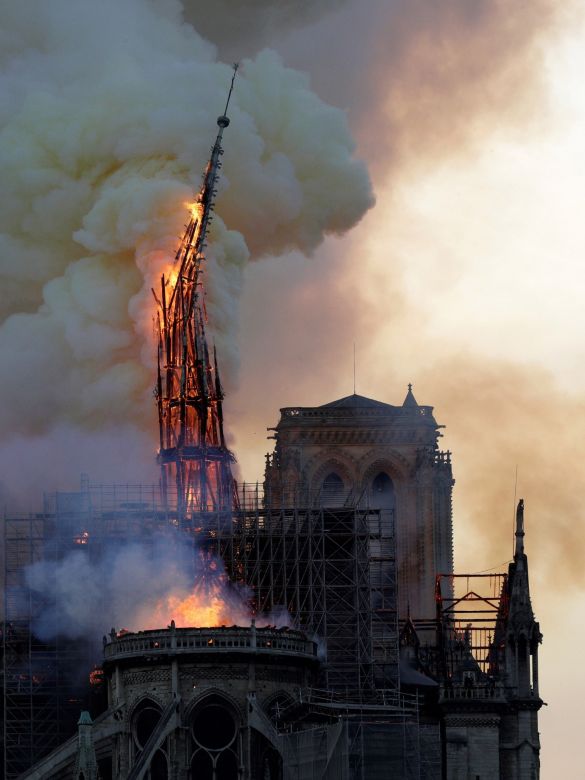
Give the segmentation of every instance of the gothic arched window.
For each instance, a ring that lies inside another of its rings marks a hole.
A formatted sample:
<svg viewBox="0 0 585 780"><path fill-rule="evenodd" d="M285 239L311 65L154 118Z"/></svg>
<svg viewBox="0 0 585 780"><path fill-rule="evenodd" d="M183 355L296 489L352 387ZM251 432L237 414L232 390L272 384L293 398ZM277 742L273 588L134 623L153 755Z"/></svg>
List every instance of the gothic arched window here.
<svg viewBox="0 0 585 780"><path fill-rule="evenodd" d="M135 748L135 755L137 759L151 736L155 730L159 722L161 715L160 707L153 701L146 699L137 707L132 719L132 731ZM167 780L168 776L168 766L167 757L163 749L159 749L155 753L145 776L146 780Z"/></svg>
<svg viewBox="0 0 585 780"><path fill-rule="evenodd" d="M324 506L335 506L340 505L343 501L343 496L344 486L343 481L337 473L331 472L324 478L322 486L322 502Z"/></svg>
<svg viewBox="0 0 585 780"><path fill-rule="evenodd" d="M191 735L194 745L194 751L191 758L191 777L200 780L238 780L238 727L230 706L220 696L214 696L201 704L195 711L191 719Z"/></svg>
<svg viewBox="0 0 585 780"><path fill-rule="evenodd" d="M370 504L373 508L390 509L394 509L395 503L395 495L393 482L389 475L385 472L379 472L372 480L370 492Z"/></svg>

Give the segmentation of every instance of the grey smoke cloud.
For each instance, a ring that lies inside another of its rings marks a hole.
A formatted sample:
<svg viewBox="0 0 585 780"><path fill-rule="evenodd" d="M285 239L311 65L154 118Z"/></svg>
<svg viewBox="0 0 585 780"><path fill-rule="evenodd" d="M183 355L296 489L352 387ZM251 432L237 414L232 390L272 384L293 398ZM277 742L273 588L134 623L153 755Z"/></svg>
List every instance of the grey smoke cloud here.
<svg viewBox="0 0 585 780"><path fill-rule="evenodd" d="M546 46L575 19L581 7L575 2L560 4L552 0L510 4L504 0L384 0L368 0L367 4L352 0L303 29L283 31L279 49L289 64L309 70L315 90L329 101L348 110L352 127L377 183L381 181L390 168L395 179L414 166L422 166L481 144L493 127L542 129L546 122L545 74L542 67Z"/></svg>
<svg viewBox="0 0 585 780"><path fill-rule="evenodd" d="M348 110L352 126L380 181L390 160L396 184L409 160L439 160L491 126L486 117L512 123L521 107L531 102L538 79L539 44L555 29L560 6L548 0L514 6L501 2L405 0L359 2L286 3L218 3L185 2L187 18L213 42L208 43L183 21L183 7L175 1L55 2L2 3L0 131L3 180L0 186L0 275L5 293L1 299L0 352L4 365L0 425L5 482L23 484L26 476L12 453L21 452L40 481L52 487L58 462L61 476L71 471L71 451L59 429L77 429L84 448L99 431L95 468L114 480L126 478L124 465L107 453L108 426L125 425L124 442L134 439L143 461L145 440L155 442L152 373L150 288L183 225L183 205L197 186L229 80L229 68L217 62L213 43L227 56L237 28L250 54L269 40L277 42L286 62L309 71L317 93ZM358 340L358 357L382 313L373 308L358 275L364 245L331 243L318 265L300 260L290 264L290 274L265 264L247 267L248 258L275 255L294 248L311 253L326 233L343 233L372 202L365 168L353 159L353 144L343 114L319 101L303 75L284 67L273 53L265 52L246 63L235 94L218 205L207 274L209 314L227 380L237 372L239 297L246 274L256 287L246 293L247 324L257 326L240 337L250 369L244 379L247 397L229 396L237 415L229 424L240 432L241 415L261 417L260 432L266 424L266 381L275 394L273 411L287 395L294 404L308 395L316 402L350 391L351 341ZM397 322L405 305L400 290L400 263L388 238L388 262L398 270L383 313ZM292 392L290 363L281 367L282 347L292 362L298 394ZM49 467L45 467L52 440L57 444ZM261 348L250 344L259 328ZM277 295L264 278L275 278Z"/></svg>
<svg viewBox="0 0 585 780"><path fill-rule="evenodd" d="M194 593L198 594L204 608L214 597L221 600L224 609L219 616L222 623L248 625L251 617L247 602L248 592L228 583L221 562L194 555L191 547L179 538L170 534L153 538L150 544L145 542L110 545L96 558L90 549L91 542L70 553L59 562L41 561L30 566L26 573L27 583L35 595L47 599L47 606L36 619L35 632L43 640L57 637L97 639L113 627L140 630L160 628L175 619L178 626L183 626L176 604Z"/></svg>
<svg viewBox="0 0 585 780"><path fill-rule="evenodd" d="M281 0L277 3L272 0L248 0L244 3L233 0L216 0L211 5L204 0L183 0L185 17L205 38L214 42L219 48L221 56L236 60L255 52L260 47L273 44L275 38L279 39L289 31L310 23L347 4L348 0Z"/></svg>
<svg viewBox="0 0 585 780"><path fill-rule="evenodd" d="M0 426L3 435L38 434L65 423L89 430L122 422L149 429L153 415L151 392L153 355L151 286L155 286L174 249L212 141L230 80L230 67L216 60L213 47L182 21L179 4L132 0L100 2L58 0L50 4L6 4L3 31L0 120L0 163L5 172L0 187L0 281L9 293L0 303L0 354L4 369ZM245 62L230 111L233 123L226 135L226 163L218 197L218 216L213 227L206 282L211 334L220 349L224 379L233 384L237 371L236 331L243 270L248 260L297 248L310 254L328 233L341 233L357 222L373 201L366 167L353 157L353 144L343 113L322 102L310 89L306 76L284 67L275 52L266 51Z"/></svg>

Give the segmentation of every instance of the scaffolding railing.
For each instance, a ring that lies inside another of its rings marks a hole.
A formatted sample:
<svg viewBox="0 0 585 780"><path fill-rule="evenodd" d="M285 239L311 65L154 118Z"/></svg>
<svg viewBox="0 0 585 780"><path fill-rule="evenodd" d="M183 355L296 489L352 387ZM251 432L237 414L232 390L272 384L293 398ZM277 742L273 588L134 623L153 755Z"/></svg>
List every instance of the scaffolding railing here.
<svg viewBox="0 0 585 780"><path fill-rule="evenodd" d="M489 691L489 681L496 678L502 670L505 639L505 627L508 615L507 588L507 573L484 573L480 574L441 575L437 576L436 593L438 642L442 667L440 671L443 679L454 683L487 682Z"/></svg>
<svg viewBox="0 0 585 780"><path fill-rule="evenodd" d="M238 514L232 534L219 534L208 542L226 562L232 576L244 582L254 590L254 610L259 614L273 614L286 610L296 624L316 639L321 647L323 686L335 690L358 688L370 691L398 683L398 633L396 607L396 584L394 520L392 511L355 506L321 507L260 508Z"/></svg>

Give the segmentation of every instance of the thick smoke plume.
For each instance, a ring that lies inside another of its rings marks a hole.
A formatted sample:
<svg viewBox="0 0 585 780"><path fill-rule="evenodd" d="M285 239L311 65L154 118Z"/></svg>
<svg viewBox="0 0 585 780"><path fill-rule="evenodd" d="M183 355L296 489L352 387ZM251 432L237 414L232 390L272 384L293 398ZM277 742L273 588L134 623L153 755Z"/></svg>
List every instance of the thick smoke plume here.
<svg viewBox="0 0 585 780"><path fill-rule="evenodd" d="M65 422L88 429L125 422L144 429L154 419L151 395L153 353L151 292L174 249L216 130L215 119L221 113L230 77L230 67L216 61L214 50L182 18L178 4L131 0L100 2L57 0L50 3L4 3L1 55L0 154L4 173L0 187L0 276L5 293L1 307L0 346L3 380L0 426L3 436L41 433ZM236 329L243 268L249 259L297 248L310 253L328 233L340 233L352 226L373 202L365 166L352 158L353 144L342 113L323 103L311 90L305 76L284 67L276 54L267 50L244 64L231 109L232 125L226 133L225 167L221 182L206 281L211 332L220 350L225 379L232 383L237 369Z"/></svg>
<svg viewBox="0 0 585 780"><path fill-rule="evenodd" d="M174 620L177 627L236 625L248 626L253 615L249 606L250 594L246 588L229 583L221 560L208 556L203 550L196 551L176 534L170 532L149 541L112 545L96 554L92 551L90 534L79 536L80 549L70 553L58 562L40 561L28 568L26 574L27 582L36 597L46 600L46 608L42 610L35 623L35 632L42 640L58 637L97 639L112 628L134 630L160 629ZM290 625L290 618L284 609L279 613L259 616L258 625Z"/></svg>
<svg viewBox="0 0 585 780"><path fill-rule="evenodd" d="M371 172L378 187L391 167L395 183L408 169L417 168L482 145L488 133L496 129L542 129L546 127L545 73L542 67L549 43L572 23L580 6L576 2L559 3L554 0L534 0L530 3L510 3L505 0L368 0L367 9L357 0L350 0L308 28L293 32L281 27L279 48L290 63L309 69L318 92L336 105L346 107L362 152L372 164ZM224 41L220 29L215 40Z"/></svg>
<svg viewBox="0 0 585 780"><path fill-rule="evenodd" d="M469 225L461 224L461 257L451 257L440 231L430 229L417 210L418 192L424 200L428 173L448 170L452 163L473 165L474 152L504 138L515 139L546 130L548 121L546 49L569 22L576 6L547 0L526 3L407 0L372 0L365 15L361 3L353 2L304 31L294 32L284 46L285 57L296 64L305 62L321 95L347 109L376 184L380 209L375 209L344 242L330 241L311 268L299 258L290 274L287 266L248 269L253 283L244 296L244 326L250 336L245 349L246 372L242 389L230 402L237 409L239 457L250 464L261 463L263 425L277 422L279 405L321 404L352 392L352 341L357 343L357 393L400 404L411 380L420 403L434 404L438 421L447 425L445 442L453 451L455 478L456 567L480 569L502 563L511 556L515 464L519 464L518 495L525 498L529 550L546 550L549 583L570 572L582 584L585 559L577 539L583 524L579 500L582 480L583 401L565 390L540 366L527 366L464 350L458 342L438 339L424 303L437 300L466 276L465 253L475 249L473 201L457 192L443 207L469 213ZM416 275L428 299L413 295L407 277ZM526 302L528 291L521 286L510 295ZM498 265L500 244L494 241L493 264ZM479 295L475 302L480 322L484 303ZM268 302L261 312L255 304L255 295ZM509 237L504 233L496 238L504 247ZM274 401L271 410L266 410L265 394ZM460 329L464 335L470 324L462 318ZM268 376L260 372L262 365L270 365ZM262 323L271 322L269 337ZM431 308L441 318L440 305ZM523 326L530 334L530 319Z"/></svg>
<svg viewBox="0 0 585 780"><path fill-rule="evenodd" d="M244 3L236 3L231 0L214 0L212 6L205 0L183 0L185 16L203 36L217 44L222 56L237 59L255 51L260 47L269 44L276 38L281 38L289 31L303 26L322 17L329 12L345 6L350 0L286 0L278 2L274 0L248 0Z"/></svg>

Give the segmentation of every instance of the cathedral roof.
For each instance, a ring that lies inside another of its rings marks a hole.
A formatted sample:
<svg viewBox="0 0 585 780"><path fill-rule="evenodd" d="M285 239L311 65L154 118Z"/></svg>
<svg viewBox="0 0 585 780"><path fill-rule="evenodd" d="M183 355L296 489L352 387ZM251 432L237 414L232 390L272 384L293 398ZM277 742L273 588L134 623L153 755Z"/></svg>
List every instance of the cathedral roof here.
<svg viewBox="0 0 585 780"><path fill-rule="evenodd" d="M391 405L362 396L355 394L321 405L317 408L323 409L328 408L379 408L391 410L397 408Z"/></svg>
<svg viewBox="0 0 585 780"><path fill-rule="evenodd" d="M417 670L404 659L400 659L399 667L400 671L400 680L403 685L408 685L420 687L437 687L438 683L423 673Z"/></svg>

